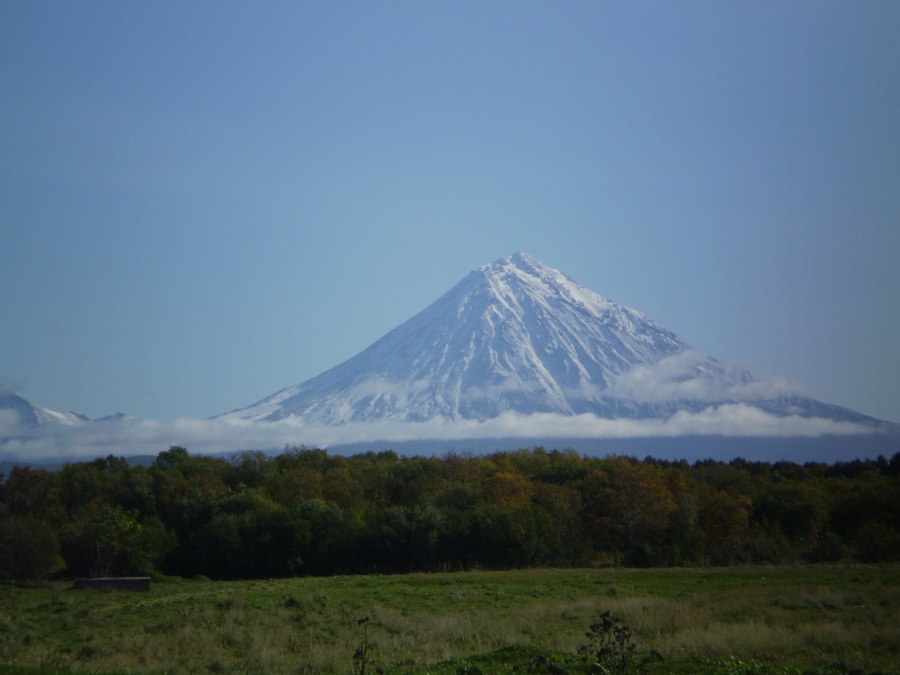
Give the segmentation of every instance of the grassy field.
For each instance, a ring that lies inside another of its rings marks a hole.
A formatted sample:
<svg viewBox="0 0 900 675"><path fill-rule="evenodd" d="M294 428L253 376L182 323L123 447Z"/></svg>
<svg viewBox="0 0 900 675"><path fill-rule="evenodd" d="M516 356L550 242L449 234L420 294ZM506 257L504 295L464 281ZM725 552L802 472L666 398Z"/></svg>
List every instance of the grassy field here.
<svg viewBox="0 0 900 675"><path fill-rule="evenodd" d="M102 673L343 673L360 672L353 653L368 643L366 673L452 673L553 672L547 660L571 673L598 672L578 652L589 626L607 609L631 629L636 649L631 664L652 673L801 673L900 672L900 565L638 570L612 569L550 570L264 580L252 582L213 582L206 580L156 580L148 594L72 590L69 584L26 588L0 584L0 673L45 673L69 670Z"/></svg>

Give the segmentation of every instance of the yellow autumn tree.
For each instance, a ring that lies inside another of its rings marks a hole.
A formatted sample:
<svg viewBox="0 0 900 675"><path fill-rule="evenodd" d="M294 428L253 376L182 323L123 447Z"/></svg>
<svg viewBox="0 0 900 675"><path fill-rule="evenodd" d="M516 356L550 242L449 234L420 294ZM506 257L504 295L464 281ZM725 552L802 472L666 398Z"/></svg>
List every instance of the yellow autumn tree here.
<svg viewBox="0 0 900 675"><path fill-rule="evenodd" d="M521 508L530 505L534 490L534 485L529 478L515 471L503 470L485 479L483 486L485 497L489 504L501 506L512 509Z"/></svg>

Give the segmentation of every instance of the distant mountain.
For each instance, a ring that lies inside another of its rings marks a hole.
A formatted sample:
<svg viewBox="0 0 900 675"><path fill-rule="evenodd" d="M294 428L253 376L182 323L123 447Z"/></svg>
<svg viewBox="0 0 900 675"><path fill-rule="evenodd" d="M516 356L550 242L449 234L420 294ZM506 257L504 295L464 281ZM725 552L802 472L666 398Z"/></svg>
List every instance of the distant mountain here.
<svg viewBox="0 0 900 675"><path fill-rule="evenodd" d="M23 440L32 438L39 434L43 435L64 433L70 430L85 429L93 425L115 422L128 419L125 414L119 413L95 419L73 412L62 412L43 407L28 400L16 393L0 393L0 454L2 454L3 442L13 439Z"/></svg>
<svg viewBox="0 0 900 675"><path fill-rule="evenodd" d="M763 380L698 352L640 312L609 301L521 252L473 271L437 301L351 359L303 383L282 390L252 406L206 420L179 419L168 424L119 414L94 420L78 414L43 408L14 393L0 394L0 460L35 463L114 454L151 455L176 444L206 453L226 453L249 448L277 449L297 441L352 451L358 447L472 449L507 448L554 444L594 453L646 453L663 458L752 456L801 461L891 455L900 447L900 426L807 397L797 387L776 379Z"/></svg>
<svg viewBox="0 0 900 675"><path fill-rule="evenodd" d="M226 419L268 421L292 418L304 423L330 425L387 420L417 422L437 418L449 420L488 420L509 411L526 415L549 413L570 416L588 412L607 419L667 419L680 412L698 412L726 404L747 404L773 415L815 417L877 426L878 421L845 408L822 403L784 387L755 379L751 374L695 352L678 337L638 311L613 303L522 252L475 270L434 303L349 360L305 382L279 391L251 406L219 416Z"/></svg>
<svg viewBox="0 0 900 675"><path fill-rule="evenodd" d="M18 428L24 433L43 427L66 426L77 426L89 421L88 417L72 412L61 412L42 407L31 402L17 394L11 393L0 393L0 419L4 424L3 429L8 430Z"/></svg>

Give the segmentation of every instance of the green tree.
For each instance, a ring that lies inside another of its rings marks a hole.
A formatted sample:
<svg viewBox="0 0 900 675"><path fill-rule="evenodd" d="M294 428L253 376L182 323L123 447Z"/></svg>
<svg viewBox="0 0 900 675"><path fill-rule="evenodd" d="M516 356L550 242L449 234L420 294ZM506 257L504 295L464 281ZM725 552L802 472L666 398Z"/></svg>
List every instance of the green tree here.
<svg viewBox="0 0 900 675"><path fill-rule="evenodd" d="M136 511L126 511L119 506L103 505L90 514L83 516L83 520L70 522L64 530L64 538L63 551L70 568L77 574L83 574L95 577L104 577L131 570L131 555L134 551L142 531Z"/></svg>
<svg viewBox="0 0 900 675"><path fill-rule="evenodd" d="M59 489L59 475L42 469L33 469L16 466L11 471L4 490L7 508L12 515L28 515L54 525L62 522L65 517L65 510Z"/></svg>
<svg viewBox="0 0 900 675"><path fill-rule="evenodd" d="M704 486L698 495L697 525L702 535L704 558L704 564L710 561L718 564L739 562L742 555L741 551L744 540L749 528L749 515L750 499L744 496Z"/></svg>
<svg viewBox="0 0 900 675"><path fill-rule="evenodd" d="M269 492L274 500L279 504L290 507L306 499L321 499L323 495L323 483L324 477L319 470L304 465L297 465L286 468L275 477L269 487Z"/></svg>
<svg viewBox="0 0 900 675"><path fill-rule="evenodd" d="M42 578L65 568L65 562L60 555L60 545L52 528L45 522L29 515L13 515L0 520L0 573L15 580L33 579Z"/></svg>
<svg viewBox="0 0 900 675"><path fill-rule="evenodd" d="M643 565L652 564L664 539L670 517L676 506L663 472L659 467L622 458L609 461L607 471L594 473L586 479L583 488L586 527L602 545L612 550L617 566L622 552L630 562Z"/></svg>
<svg viewBox="0 0 900 675"><path fill-rule="evenodd" d="M522 508L528 506L535 491L532 481L527 477L516 471L501 470L484 480L483 489L487 502L492 505L502 506L511 509Z"/></svg>

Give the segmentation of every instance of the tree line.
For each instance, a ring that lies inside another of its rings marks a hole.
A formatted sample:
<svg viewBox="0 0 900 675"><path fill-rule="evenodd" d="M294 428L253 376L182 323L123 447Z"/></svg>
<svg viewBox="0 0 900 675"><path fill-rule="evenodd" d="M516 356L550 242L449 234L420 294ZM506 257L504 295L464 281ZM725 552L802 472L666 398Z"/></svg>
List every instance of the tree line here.
<svg viewBox="0 0 900 675"><path fill-rule="evenodd" d="M190 577L201 575L221 579L342 574L596 565L660 566L843 561L879 562L900 560L900 455L832 464L747 461L669 461L617 456L587 457L570 450L526 449L482 455L448 453L438 457L398 456L394 451L368 452L347 457L302 447L287 447L277 457L253 450L226 459L192 454L179 446L160 453L150 466L135 466L116 456L68 464L58 471L16 467L0 479L0 578L67 577L157 573Z"/></svg>

